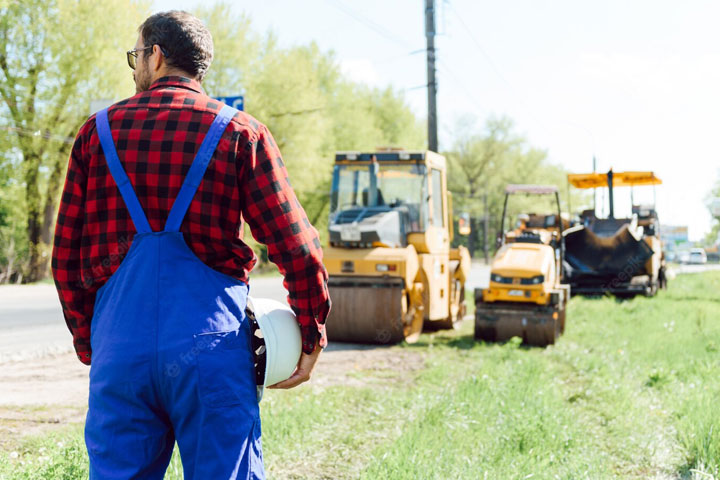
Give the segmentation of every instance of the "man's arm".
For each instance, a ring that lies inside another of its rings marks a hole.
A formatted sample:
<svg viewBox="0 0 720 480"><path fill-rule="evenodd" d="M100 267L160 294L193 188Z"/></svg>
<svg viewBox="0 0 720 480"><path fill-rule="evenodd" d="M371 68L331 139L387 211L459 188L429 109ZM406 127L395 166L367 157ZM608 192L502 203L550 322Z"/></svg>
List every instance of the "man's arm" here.
<svg viewBox="0 0 720 480"><path fill-rule="evenodd" d="M267 246L269 259L277 265L284 278L284 285L289 293L288 301L295 313L301 329L304 357L312 355L318 345L322 348L326 347L325 320L331 308L327 285L328 274L322 263L322 252L317 231L310 224L289 183L286 169L274 140L266 127L260 126L251 149L239 153L246 163L241 166L240 186L243 190L241 207L243 218L248 224L255 239Z"/></svg>
<svg viewBox="0 0 720 480"><path fill-rule="evenodd" d="M57 219L52 256L52 271L66 323L73 337L74 347L79 360L88 366L91 362L90 327L93 306L94 290L91 285L84 285L81 276L80 249L84 218L84 208L87 174L81 161L83 148L82 135L83 129L78 135L72 150Z"/></svg>

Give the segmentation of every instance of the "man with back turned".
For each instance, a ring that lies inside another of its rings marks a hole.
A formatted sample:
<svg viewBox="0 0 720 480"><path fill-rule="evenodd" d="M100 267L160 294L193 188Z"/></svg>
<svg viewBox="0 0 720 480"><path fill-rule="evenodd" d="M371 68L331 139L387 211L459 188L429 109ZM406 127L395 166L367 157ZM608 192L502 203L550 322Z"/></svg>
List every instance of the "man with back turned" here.
<svg viewBox="0 0 720 480"><path fill-rule="evenodd" d="M56 226L52 264L54 278L79 361L91 366L89 405L85 430L92 479L162 478L177 440L186 479L264 478L253 356L250 347L251 326L245 312L249 274L257 260L253 252L242 240L243 222L247 222L255 238L267 246L269 259L278 265L302 334L303 352L294 374L275 388L292 388L308 380L326 340L324 324L330 305L319 239L291 188L278 147L266 127L247 114L232 109L207 96L200 85L213 57L212 37L200 20L185 12L173 11L152 15L141 25L136 45L127 55L138 93L92 116L82 127L73 146Z"/></svg>

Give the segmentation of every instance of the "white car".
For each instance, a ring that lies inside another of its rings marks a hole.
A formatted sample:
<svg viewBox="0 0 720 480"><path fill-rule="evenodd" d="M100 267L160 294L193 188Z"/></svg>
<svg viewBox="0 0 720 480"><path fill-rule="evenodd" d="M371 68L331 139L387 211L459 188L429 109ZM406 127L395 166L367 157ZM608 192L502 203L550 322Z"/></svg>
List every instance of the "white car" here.
<svg viewBox="0 0 720 480"><path fill-rule="evenodd" d="M689 251L688 264L707 264L707 259L706 252L701 248L694 248Z"/></svg>

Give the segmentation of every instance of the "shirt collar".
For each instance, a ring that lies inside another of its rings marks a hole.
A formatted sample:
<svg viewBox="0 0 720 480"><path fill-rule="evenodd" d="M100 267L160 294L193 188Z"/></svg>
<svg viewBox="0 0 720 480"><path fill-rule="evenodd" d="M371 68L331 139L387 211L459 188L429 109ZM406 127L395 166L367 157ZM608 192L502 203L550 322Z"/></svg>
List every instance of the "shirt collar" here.
<svg viewBox="0 0 720 480"><path fill-rule="evenodd" d="M159 88L171 86L189 89L198 93L205 93L198 81L182 76L166 76L158 79L150 86L149 90L153 90Z"/></svg>

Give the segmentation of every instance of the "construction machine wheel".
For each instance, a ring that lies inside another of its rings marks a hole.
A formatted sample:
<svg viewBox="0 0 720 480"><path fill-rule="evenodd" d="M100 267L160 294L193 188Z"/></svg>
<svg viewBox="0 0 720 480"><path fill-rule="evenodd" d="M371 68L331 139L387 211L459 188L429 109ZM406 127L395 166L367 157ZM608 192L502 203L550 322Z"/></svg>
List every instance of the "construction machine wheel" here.
<svg viewBox="0 0 720 480"><path fill-rule="evenodd" d="M658 274L655 278L651 275L646 275L647 280L644 286L644 291L641 293L646 297L654 297L657 293L660 287L659 271Z"/></svg>
<svg viewBox="0 0 720 480"><path fill-rule="evenodd" d="M440 320L433 320L428 326L431 330L440 329L453 329L458 328L465 316L467 311L465 300L464 284L458 279L453 279L451 285L449 315L446 319Z"/></svg>
<svg viewBox="0 0 720 480"><path fill-rule="evenodd" d="M664 290L667 289L667 281L666 270L664 266L659 269L658 276L659 288Z"/></svg>
<svg viewBox="0 0 720 480"><path fill-rule="evenodd" d="M566 320L568 303L570 299L570 289L569 285L561 285L557 292L558 294L558 301L555 307L557 314L557 324L559 335L563 334L565 330L565 322Z"/></svg>
<svg viewBox="0 0 720 480"><path fill-rule="evenodd" d="M459 247L459 253L462 260L451 261L451 266L453 274L451 285L451 294L450 298L452 303L451 308L451 319L454 325L463 320L467 314L467 310L465 294L465 274L463 271L463 263L462 258L465 257L469 265L469 254L464 247ZM452 305L457 306L454 309ZM469 270L469 267L464 268Z"/></svg>
<svg viewBox="0 0 720 480"><path fill-rule="evenodd" d="M462 321L465 317L467 313L467 307L465 299L465 292L464 285L460 287L459 300L459 304L457 312L457 321Z"/></svg>
<svg viewBox="0 0 720 480"><path fill-rule="evenodd" d="M402 278L392 277L340 277L330 276L328 283L329 292L333 303L331 311L326 323L328 338L332 341L379 344L394 344L404 340L410 343L417 341L422 330L423 318L422 311L418 312L418 307L410 294L406 289Z"/></svg>
<svg viewBox="0 0 720 480"><path fill-rule="evenodd" d="M565 308L564 308L558 312L559 317L558 320L559 327L558 328L559 330L559 334L563 334L565 330L565 325L567 309L565 305Z"/></svg>
<svg viewBox="0 0 720 480"><path fill-rule="evenodd" d="M555 343L563 328L561 316L564 312L563 309L554 308L550 306L525 305L518 303L487 303L480 301L476 303L475 328L475 339L489 342L504 342L515 336L520 337L525 345L544 347Z"/></svg>

